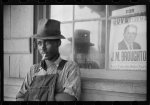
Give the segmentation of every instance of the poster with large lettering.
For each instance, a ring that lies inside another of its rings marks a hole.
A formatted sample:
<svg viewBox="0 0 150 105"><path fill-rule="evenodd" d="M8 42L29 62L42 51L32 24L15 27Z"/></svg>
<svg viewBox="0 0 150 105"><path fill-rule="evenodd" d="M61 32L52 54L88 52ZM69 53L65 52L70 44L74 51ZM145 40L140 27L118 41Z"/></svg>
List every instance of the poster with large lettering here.
<svg viewBox="0 0 150 105"><path fill-rule="evenodd" d="M146 36L147 32L146 11L146 6L142 5L136 5L138 6L133 6L125 8L112 11L112 16L116 16L118 17L111 20L110 34L109 53L109 68L113 70L146 70L147 58L147 44L146 46L147 40Z"/></svg>

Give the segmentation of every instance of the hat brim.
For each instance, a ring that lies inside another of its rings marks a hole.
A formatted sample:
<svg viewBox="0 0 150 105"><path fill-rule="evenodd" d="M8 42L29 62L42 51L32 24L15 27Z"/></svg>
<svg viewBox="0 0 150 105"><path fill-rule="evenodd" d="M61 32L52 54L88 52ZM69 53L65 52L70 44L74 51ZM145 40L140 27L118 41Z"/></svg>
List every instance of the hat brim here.
<svg viewBox="0 0 150 105"><path fill-rule="evenodd" d="M36 34L32 36L32 38L39 39L64 39L66 38L62 35L52 36L48 36L44 37L37 34Z"/></svg>
<svg viewBox="0 0 150 105"><path fill-rule="evenodd" d="M94 44L89 42L90 43L84 42L86 43L82 42L78 42L79 44L83 44L83 43L89 46L94 46ZM70 37L71 38L66 38L71 42L72 42L72 38Z"/></svg>

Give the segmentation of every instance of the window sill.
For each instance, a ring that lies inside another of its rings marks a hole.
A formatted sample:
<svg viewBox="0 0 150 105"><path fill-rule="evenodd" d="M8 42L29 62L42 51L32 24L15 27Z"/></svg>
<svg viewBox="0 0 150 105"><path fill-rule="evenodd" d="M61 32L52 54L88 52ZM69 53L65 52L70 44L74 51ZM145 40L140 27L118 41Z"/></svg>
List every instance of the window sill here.
<svg viewBox="0 0 150 105"><path fill-rule="evenodd" d="M80 69L81 73L81 77L84 78L99 79L104 79L119 80L125 80L129 81L127 80L131 81L129 80L134 81L134 80L137 81L143 81L147 80L147 73L145 69L145 71L129 70L113 70L97 69L88 69L90 70L86 69Z"/></svg>

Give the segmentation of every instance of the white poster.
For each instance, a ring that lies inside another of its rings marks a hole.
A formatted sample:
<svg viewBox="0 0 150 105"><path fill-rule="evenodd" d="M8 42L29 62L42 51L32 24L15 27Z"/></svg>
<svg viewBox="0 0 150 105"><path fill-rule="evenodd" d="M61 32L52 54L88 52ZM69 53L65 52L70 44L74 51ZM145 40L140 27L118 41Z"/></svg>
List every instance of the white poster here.
<svg viewBox="0 0 150 105"><path fill-rule="evenodd" d="M116 10L112 11L112 16L122 16L124 17L119 17L111 20L110 36L109 51L109 68L111 69L118 70L146 70L147 54L147 48L146 44L147 40L146 35L147 31L146 16L145 17L146 11L146 6L142 5L137 5L139 6L134 6ZM128 16L131 15L133 16Z"/></svg>

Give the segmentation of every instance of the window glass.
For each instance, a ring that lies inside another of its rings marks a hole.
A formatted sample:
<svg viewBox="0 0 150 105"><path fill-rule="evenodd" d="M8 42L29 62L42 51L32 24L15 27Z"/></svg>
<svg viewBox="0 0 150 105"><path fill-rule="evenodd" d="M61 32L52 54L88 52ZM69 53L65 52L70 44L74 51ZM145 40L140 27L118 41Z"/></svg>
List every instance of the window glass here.
<svg viewBox="0 0 150 105"><path fill-rule="evenodd" d="M59 48L60 54L63 59L70 60L71 55L71 51L72 49L70 41L69 42L68 38L72 37L73 33L73 27L72 23L68 23L66 24L61 24L61 33L64 37L65 36L66 39L62 39L61 42L61 46Z"/></svg>
<svg viewBox="0 0 150 105"><path fill-rule="evenodd" d="M69 21L73 19L73 6L71 5L51 5L51 19L55 19L61 21Z"/></svg>
<svg viewBox="0 0 150 105"><path fill-rule="evenodd" d="M109 15L110 16L114 16L114 12L113 14L111 13L115 10L122 9L123 8L133 6L131 5L109 5L109 13L108 11ZM117 11L117 16L120 16L118 12ZM129 11L128 13L130 13Z"/></svg>
<svg viewBox="0 0 150 105"><path fill-rule="evenodd" d="M105 6L103 5L76 5L75 8L75 19L89 19L96 18L100 18L105 16Z"/></svg>
<svg viewBox="0 0 150 105"><path fill-rule="evenodd" d="M104 23L101 21L88 21L86 22L77 22L75 23L74 38L74 52L75 52L74 56L74 60L79 64L80 68L93 69L104 69L105 63L105 51L102 50L105 50L105 42L103 42L101 38L105 38L102 34L103 34L101 30L102 30L103 27L102 27ZM69 41L72 42L72 40ZM106 39L102 39L104 40Z"/></svg>

